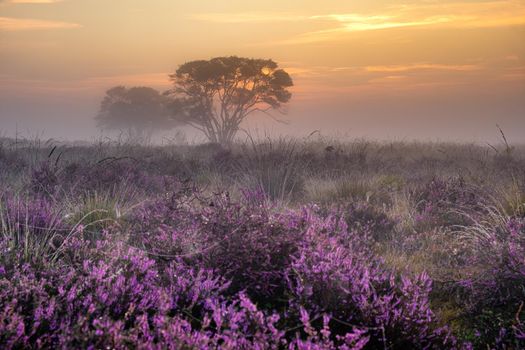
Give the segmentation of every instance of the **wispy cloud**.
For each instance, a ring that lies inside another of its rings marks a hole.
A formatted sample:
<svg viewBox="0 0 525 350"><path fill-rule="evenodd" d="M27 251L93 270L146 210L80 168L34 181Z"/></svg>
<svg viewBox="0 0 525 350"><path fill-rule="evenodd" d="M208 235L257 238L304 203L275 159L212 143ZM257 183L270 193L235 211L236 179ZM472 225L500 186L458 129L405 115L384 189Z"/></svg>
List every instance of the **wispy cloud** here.
<svg viewBox="0 0 525 350"><path fill-rule="evenodd" d="M493 1L472 1L441 3L434 3L430 2L386 7L374 13L340 13L318 14L298 14L264 12L224 13L205 13L190 15L191 19L219 23L256 23L279 22L308 22L317 23L322 29L303 33L293 37L275 42L270 44L304 44L338 39L340 36L348 33L401 28L483 28L525 25L525 2L516 0L497 0Z"/></svg>
<svg viewBox="0 0 525 350"><path fill-rule="evenodd" d="M20 18L0 17L0 31L18 31L37 30L60 29L64 29L79 28L82 26L80 24L67 22L33 19Z"/></svg>
<svg viewBox="0 0 525 350"><path fill-rule="evenodd" d="M381 72L390 73L403 72L423 70L431 70L454 71L475 71L484 68L480 65L469 64L465 65L434 64L428 63L415 63L417 64L403 65L395 65L373 66L368 66L364 69L369 72Z"/></svg>
<svg viewBox="0 0 525 350"><path fill-rule="evenodd" d="M435 16L412 20L406 20L400 19L396 16L392 15L371 15L349 14L329 14L331 15L317 16L310 17L313 19L330 19L341 23L341 26L335 30L340 31L345 31L349 32L358 31L364 31L417 26L425 26L446 23L459 19L457 17L449 16Z"/></svg>

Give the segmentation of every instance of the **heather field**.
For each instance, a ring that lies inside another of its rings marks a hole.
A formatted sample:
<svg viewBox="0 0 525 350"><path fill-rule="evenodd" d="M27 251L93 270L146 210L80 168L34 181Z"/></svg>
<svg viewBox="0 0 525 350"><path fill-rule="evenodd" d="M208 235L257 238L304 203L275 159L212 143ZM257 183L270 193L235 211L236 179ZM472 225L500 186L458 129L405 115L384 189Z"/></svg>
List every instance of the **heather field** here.
<svg viewBox="0 0 525 350"><path fill-rule="evenodd" d="M63 144L53 141L0 139L0 349L50 348L59 349L519 349L525 346L525 146L439 143L349 141L339 142L314 135L306 139L249 140L226 148L215 144L154 146L105 141L88 144Z"/></svg>

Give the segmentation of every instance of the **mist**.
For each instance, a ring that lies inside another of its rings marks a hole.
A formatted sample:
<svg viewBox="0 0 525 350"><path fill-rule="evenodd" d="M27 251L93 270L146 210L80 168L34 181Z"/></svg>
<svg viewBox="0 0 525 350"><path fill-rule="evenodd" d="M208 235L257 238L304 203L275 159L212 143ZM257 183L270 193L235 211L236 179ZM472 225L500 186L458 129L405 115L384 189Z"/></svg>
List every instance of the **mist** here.
<svg viewBox="0 0 525 350"><path fill-rule="evenodd" d="M525 134L525 46L522 40L525 34L524 7L522 2L500 1L490 2L480 1L414 4L408 5L392 1L376 1L367 5L309 1L298 9L294 3L285 4L271 1L272 7L235 1L220 5L210 1L194 4L177 1L158 0L151 3L135 0L124 3L20 0L0 2L0 130L6 135L38 133L50 138L89 140L106 132L97 128L95 121L105 91L114 86L149 86L162 92L172 88L168 76L185 62L221 56L231 56L272 59L293 78L292 97L286 107L286 114L276 116L288 123L278 123L264 115L253 115L241 124L244 129L257 129L269 134L280 134L301 137L317 129L324 134L381 140L402 139L477 142L494 142L498 137L496 123L516 142L521 142Z"/></svg>
<svg viewBox="0 0 525 350"><path fill-rule="evenodd" d="M326 135L383 140L436 140L462 142L495 142L500 136L495 125L500 125L510 139L519 143L525 141L525 84L518 82L506 89L493 90L488 88L475 91L431 92L414 94L410 92L389 92L358 96L351 94L344 96L319 97L314 94L293 96L284 115L277 114L280 123L262 114L255 115L241 125L244 129L257 129L260 133L303 137L316 130ZM98 129L94 118L98 112L105 88L70 89L62 83L55 89L51 89L56 82L40 82L46 85L50 91L35 91L30 87L20 87L15 91L8 85L3 85L0 98L0 130L3 135L13 137L17 132L21 135L29 136L38 134L45 138L53 138L72 141L77 140L90 140L105 135L113 137L119 134ZM192 139L199 140L199 134L186 127L180 127ZM169 136L170 132L157 134L157 140ZM300 89L301 77L296 76L296 86ZM76 82L69 82L65 85L75 86ZM158 89L169 89L167 84ZM114 85L120 83L116 79Z"/></svg>

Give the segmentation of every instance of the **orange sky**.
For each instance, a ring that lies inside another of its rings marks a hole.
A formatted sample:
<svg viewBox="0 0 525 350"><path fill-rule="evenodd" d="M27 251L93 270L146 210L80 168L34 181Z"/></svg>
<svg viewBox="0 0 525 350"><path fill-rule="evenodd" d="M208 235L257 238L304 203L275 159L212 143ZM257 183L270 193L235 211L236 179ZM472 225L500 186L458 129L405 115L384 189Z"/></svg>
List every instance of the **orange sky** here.
<svg viewBox="0 0 525 350"><path fill-rule="evenodd" d="M439 139L488 141L498 137L496 122L517 142L525 142L525 1L481 1L477 0L449 1L406 1L392 0L348 1L268 0L264 1L92 0L0 0L0 133L11 135L14 129L41 131L51 137L86 138L96 133L93 118L105 89L117 84L152 86L163 90L170 86L166 75L186 61L224 55L272 58L293 75L295 83L294 96L286 114L287 126L258 116L246 125L285 134L303 135L320 128L325 134L338 133L357 137Z"/></svg>

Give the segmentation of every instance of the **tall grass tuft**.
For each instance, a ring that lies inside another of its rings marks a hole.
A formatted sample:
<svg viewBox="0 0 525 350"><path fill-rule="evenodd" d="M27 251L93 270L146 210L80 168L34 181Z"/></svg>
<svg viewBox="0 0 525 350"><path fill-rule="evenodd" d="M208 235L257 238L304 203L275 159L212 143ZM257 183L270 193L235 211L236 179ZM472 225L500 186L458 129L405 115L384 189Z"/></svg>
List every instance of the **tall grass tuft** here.
<svg viewBox="0 0 525 350"><path fill-rule="evenodd" d="M262 190L269 199L279 201L285 203L299 199L303 196L305 188L305 181L304 176L305 170L308 166L301 152L301 148L297 141L283 139L273 140L268 138L265 142L256 143L251 137L249 141L241 146L241 151L243 156L237 164L237 170L239 174L239 180L242 186L256 190Z"/></svg>
<svg viewBox="0 0 525 350"><path fill-rule="evenodd" d="M72 207L69 213L65 215L64 220L71 225L73 225L81 221L84 228L84 232L88 233L92 236L96 235L104 230L108 229L110 226L118 224L123 214L122 209L122 205L118 197L114 196L107 192L96 192L92 193L87 193L74 203L70 203Z"/></svg>

